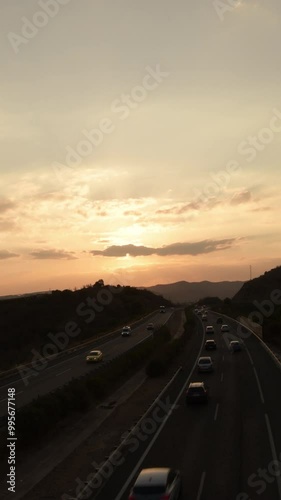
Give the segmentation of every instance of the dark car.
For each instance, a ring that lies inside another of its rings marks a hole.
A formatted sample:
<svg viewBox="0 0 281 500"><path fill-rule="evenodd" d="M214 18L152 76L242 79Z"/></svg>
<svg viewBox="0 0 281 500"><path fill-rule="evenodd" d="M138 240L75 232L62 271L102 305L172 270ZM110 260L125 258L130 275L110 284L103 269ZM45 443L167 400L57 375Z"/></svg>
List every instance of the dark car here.
<svg viewBox="0 0 281 500"><path fill-rule="evenodd" d="M153 331L154 329L154 324L153 323L149 323L146 328L148 331Z"/></svg>
<svg viewBox="0 0 281 500"><path fill-rule="evenodd" d="M229 345L232 352L238 352L242 350L242 347L239 341L231 341Z"/></svg>
<svg viewBox="0 0 281 500"><path fill-rule="evenodd" d="M121 334L124 338L125 336L127 337L131 335L132 331L130 326L124 326L122 330Z"/></svg>
<svg viewBox="0 0 281 500"><path fill-rule="evenodd" d="M220 317L218 317L216 321L217 324L222 324L223 323L223 319Z"/></svg>
<svg viewBox="0 0 281 500"><path fill-rule="evenodd" d="M190 383L186 393L186 404L200 402L207 402L208 400L208 392L204 382L192 382L194 383Z"/></svg>
<svg viewBox="0 0 281 500"><path fill-rule="evenodd" d="M221 326L221 330L222 334L224 332L229 332L230 330L229 326L226 324L222 324Z"/></svg>
<svg viewBox="0 0 281 500"><path fill-rule="evenodd" d="M177 470L166 467L167 468L155 468L143 469L140 473L129 495L129 500L177 500L180 498L182 482L180 472Z"/></svg>
<svg viewBox="0 0 281 500"><path fill-rule="evenodd" d="M210 340L206 340L205 345L205 349L208 350L213 350L217 349L217 345L215 341L216 340L211 339Z"/></svg>

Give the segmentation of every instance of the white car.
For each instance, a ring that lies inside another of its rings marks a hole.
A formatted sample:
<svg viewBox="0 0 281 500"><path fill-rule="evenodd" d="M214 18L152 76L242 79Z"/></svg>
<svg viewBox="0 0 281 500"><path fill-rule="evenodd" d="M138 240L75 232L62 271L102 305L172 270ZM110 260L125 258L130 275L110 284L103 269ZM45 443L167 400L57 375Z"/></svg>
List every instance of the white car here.
<svg viewBox="0 0 281 500"><path fill-rule="evenodd" d="M129 500L147 500L179 500L181 493L181 484L182 482L180 472L174 469L161 467L163 468L157 468L143 469L140 473L129 495Z"/></svg>
<svg viewBox="0 0 281 500"><path fill-rule="evenodd" d="M208 334L213 334L214 332L214 327L210 325L208 326L206 326L205 333Z"/></svg>
<svg viewBox="0 0 281 500"><path fill-rule="evenodd" d="M226 324L222 324L221 328L221 332L229 332L229 326Z"/></svg>
<svg viewBox="0 0 281 500"><path fill-rule="evenodd" d="M132 331L130 326L124 326L121 333L122 336L130 336L132 332Z"/></svg>
<svg viewBox="0 0 281 500"><path fill-rule="evenodd" d="M212 358L209 356L205 356L199 358L197 366L198 366L198 371L201 372L209 372L213 371L213 365Z"/></svg>
<svg viewBox="0 0 281 500"><path fill-rule="evenodd" d="M154 329L154 324L153 323L149 323L146 328L148 331L153 331Z"/></svg>
<svg viewBox="0 0 281 500"><path fill-rule="evenodd" d="M242 347L240 342L234 340L230 342L229 347L232 352L238 352L242 350Z"/></svg>
<svg viewBox="0 0 281 500"><path fill-rule="evenodd" d="M208 318L206 313L203 313L202 316L202 321L207 321Z"/></svg>

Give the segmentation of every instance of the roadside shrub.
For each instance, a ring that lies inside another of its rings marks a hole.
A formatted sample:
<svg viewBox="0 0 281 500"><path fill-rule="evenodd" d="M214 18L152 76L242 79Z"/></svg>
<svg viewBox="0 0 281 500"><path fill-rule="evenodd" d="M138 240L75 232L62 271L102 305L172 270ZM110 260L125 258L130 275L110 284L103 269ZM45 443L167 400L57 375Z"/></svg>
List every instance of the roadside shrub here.
<svg viewBox="0 0 281 500"><path fill-rule="evenodd" d="M160 357L152 359L147 365L146 368L146 374L150 377L152 378L160 376L164 374L167 368L164 360Z"/></svg>
<svg viewBox="0 0 281 500"><path fill-rule="evenodd" d="M70 384L70 390L72 398L72 409L77 411L82 412L90 407L91 401L90 395L88 389L84 380L73 380Z"/></svg>
<svg viewBox="0 0 281 500"><path fill-rule="evenodd" d="M173 359L181 352L190 333L193 329L195 324L195 320L191 309L186 307L185 312L186 320L184 326L184 332L180 338L172 339L171 338L170 332L165 330L166 327L162 327L160 330L163 328L163 334L162 338L166 340L165 344L160 345L157 353L149 362L146 367L146 374L150 377L155 377L162 376L167 370Z"/></svg>
<svg viewBox="0 0 281 500"><path fill-rule="evenodd" d="M52 394L48 394L40 397L33 401L18 412L17 423L17 430L19 431L20 439L18 443L19 447L26 447L31 445L39 439L46 438L48 432L54 429L57 422L74 412L84 412L88 410L94 402L102 399L110 390L112 386L120 377L131 374L142 365L152 353L159 352L161 356L157 355L157 359L152 366L151 370L152 376L157 376L157 374L163 374L167 368L169 362L170 350L162 350L166 346L168 347L171 336L168 327L162 327L155 333L154 338L150 338L130 351L119 357L107 365L101 366L98 372L90 373L85 375L79 379L73 379L65 386L56 390Z"/></svg>
<svg viewBox="0 0 281 500"><path fill-rule="evenodd" d="M100 377L95 377L87 380L86 383L87 388L92 400L96 399L100 399L105 396L106 392L106 384L105 380Z"/></svg>
<svg viewBox="0 0 281 500"><path fill-rule="evenodd" d="M34 405L29 405L21 410L17 415L17 435L19 439L18 442L21 446L30 444L42 438L43 434L48 428L48 417L44 413L43 407L39 407Z"/></svg>

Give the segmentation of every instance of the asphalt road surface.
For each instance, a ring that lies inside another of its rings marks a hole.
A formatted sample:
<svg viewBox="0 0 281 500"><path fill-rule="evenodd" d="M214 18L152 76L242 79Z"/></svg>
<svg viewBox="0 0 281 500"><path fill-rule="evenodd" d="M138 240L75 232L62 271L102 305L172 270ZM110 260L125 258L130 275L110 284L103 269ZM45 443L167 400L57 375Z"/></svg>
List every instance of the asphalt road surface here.
<svg viewBox="0 0 281 500"><path fill-rule="evenodd" d="M157 403L158 410L153 409L115 457L117 463L103 471L99 485L100 489L91 488L92 494L87 497L99 500L127 500L132 486L141 468L169 466L181 471L183 479L182 500L281 500L281 479L280 475L281 463L281 371L256 338L252 335L245 339L242 352L231 353L229 349L229 342L232 338L224 337L216 323L217 315L209 313L208 322L200 323L192 351L187 358L186 363L161 398L161 403ZM207 404L198 404L186 406L184 397L187 384L192 381L205 381L209 389L209 400ZM214 363L214 373L197 373L196 358L199 353L203 355L211 355ZM204 351L204 340L213 337L217 343L217 351ZM214 325L215 333L206 335L204 329L206 325ZM235 321L229 320L232 335L236 335Z"/></svg>
<svg viewBox="0 0 281 500"><path fill-rule="evenodd" d="M98 369L97 363L87 364L85 360L86 354L93 349L100 349L103 353L103 364L115 357L116 357L151 335L146 328L147 324L151 322L156 325L160 325L166 323L173 312L168 311L164 315L158 312L151 316L140 325L136 327L132 327L132 335L129 337L122 337L121 332L115 337L108 340L102 340L96 341L80 350L65 357L50 361L41 369L42 364L38 362L38 370L32 370L31 375L21 376L14 377L9 380L2 380L0 384L0 416L7 415L7 400L8 388L14 387L16 391L16 408L18 409L31 401L38 396L52 391L66 384L73 378L79 377L87 373Z"/></svg>

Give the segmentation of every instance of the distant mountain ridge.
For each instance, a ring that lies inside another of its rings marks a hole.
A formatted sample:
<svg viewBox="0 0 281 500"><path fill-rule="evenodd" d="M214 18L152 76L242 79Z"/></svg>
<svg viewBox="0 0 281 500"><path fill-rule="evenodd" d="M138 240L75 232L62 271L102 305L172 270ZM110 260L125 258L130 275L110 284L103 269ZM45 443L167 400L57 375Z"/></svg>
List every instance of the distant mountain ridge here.
<svg viewBox="0 0 281 500"><path fill-rule="evenodd" d="M266 272L262 275L249 281L245 282L239 291L234 295L233 300L235 302L250 302L268 299L270 299L271 293L277 290L281 293L281 266L279 266Z"/></svg>
<svg viewBox="0 0 281 500"><path fill-rule="evenodd" d="M43 291L26 293L15 295L10 295L0 296L0 300L6 300L22 298L27 297L39 295L46 294L48 294L53 293L50 290L48 291Z"/></svg>
<svg viewBox="0 0 281 500"><path fill-rule="evenodd" d="M196 282L179 281L171 284L159 284L146 288L150 291L174 302L186 303L189 302L195 302L206 297L219 297L220 299L231 298L240 290L244 283L243 281L232 281L212 282L208 281Z"/></svg>

